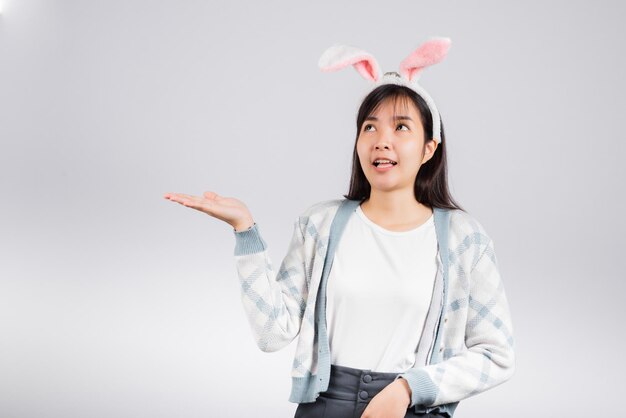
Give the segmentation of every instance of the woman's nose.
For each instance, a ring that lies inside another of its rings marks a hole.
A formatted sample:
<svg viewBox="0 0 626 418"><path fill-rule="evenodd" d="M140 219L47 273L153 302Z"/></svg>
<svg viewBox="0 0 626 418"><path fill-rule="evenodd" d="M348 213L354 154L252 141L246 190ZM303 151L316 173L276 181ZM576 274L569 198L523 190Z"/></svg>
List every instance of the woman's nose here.
<svg viewBox="0 0 626 418"><path fill-rule="evenodd" d="M391 131L388 129L384 129L380 131L380 133L377 138L376 145L377 148L382 147L387 147L388 149L388 146L392 141L393 136Z"/></svg>

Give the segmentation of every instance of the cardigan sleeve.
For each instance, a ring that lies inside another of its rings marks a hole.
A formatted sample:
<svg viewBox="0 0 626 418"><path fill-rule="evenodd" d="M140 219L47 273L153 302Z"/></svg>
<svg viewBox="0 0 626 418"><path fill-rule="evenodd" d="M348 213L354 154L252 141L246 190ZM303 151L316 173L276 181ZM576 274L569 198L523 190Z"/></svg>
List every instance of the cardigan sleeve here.
<svg viewBox="0 0 626 418"><path fill-rule="evenodd" d="M293 234L286 254L277 273L276 273L269 255L267 244L262 238L259 227L256 223L247 230L239 231L233 230L236 238L235 255L235 263L240 284L241 298L247 319L258 347L265 352L277 351L291 343L299 333L308 295L308 282L306 276L304 248L304 237L298 217L294 223Z"/></svg>
<svg viewBox="0 0 626 418"><path fill-rule="evenodd" d="M492 239L488 239L484 249L470 271L467 321L465 325L465 350L441 362L410 369L395 378L406 378L411 389L411 406L419 405L429 407L456 402L489 389L506 381L512 376L515 367L514 342L509 307L498 268Z"/></svg>

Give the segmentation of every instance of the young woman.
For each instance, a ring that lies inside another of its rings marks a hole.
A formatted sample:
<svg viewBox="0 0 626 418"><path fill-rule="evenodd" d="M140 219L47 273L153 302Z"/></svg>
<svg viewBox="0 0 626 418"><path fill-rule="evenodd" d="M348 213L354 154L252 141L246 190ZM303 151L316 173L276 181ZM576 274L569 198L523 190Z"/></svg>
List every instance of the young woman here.
<svg viewBox="0 0 626 418"><path fill-rule="evenodd" d="M268 352L279 350L299 336L292 372L292 392L289 400L298 404L294 418L452 417L459 401L509 380L514 370L513 336L510 315L491 240L480 223L454 202L447 188L445 134L433 101L418 85L408 83L412 72L377 74L377 65L369 55L369 65L363 65L363 51L343 50L339 57L379 83L364 99L357 114L357 129L349 192L344 198L315 203L296 218L288 252L276 275L258 225L243 202L208 191L201 197L168 192L164 197L222 220L233 226L236 240L235 254L245 310L259 348Z"/></svg>

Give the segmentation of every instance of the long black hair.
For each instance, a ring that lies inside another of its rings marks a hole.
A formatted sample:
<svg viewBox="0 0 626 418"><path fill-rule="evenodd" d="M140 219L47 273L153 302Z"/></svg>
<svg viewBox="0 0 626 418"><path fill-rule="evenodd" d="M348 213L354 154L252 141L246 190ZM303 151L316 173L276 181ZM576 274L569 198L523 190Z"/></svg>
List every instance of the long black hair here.
<svg viewBox="0 0 626 418"><path fill-rule="evenodd" d="M360 131L366 117L374 113L386 99L394 100L394 106L398 99L410 99L414 103L420 114L424 132L425 144L433 140L433 128L431 112L424 99L411 89L405 86L390 83L381 85L372 91L363 99L358 112L356 124L357 132L353 153L352 171L350 181L349 192L344 197L350 200L364 200L370 197L371 187L363 171L357 152L357 143ZM441 141L438 145L433 156L425 163L421 165L414 182L414 194L417 201L428 206L449 209L457 209L465 211L452 197L448 189L447 176L446 144L443 123L441 121Z"/></svg>

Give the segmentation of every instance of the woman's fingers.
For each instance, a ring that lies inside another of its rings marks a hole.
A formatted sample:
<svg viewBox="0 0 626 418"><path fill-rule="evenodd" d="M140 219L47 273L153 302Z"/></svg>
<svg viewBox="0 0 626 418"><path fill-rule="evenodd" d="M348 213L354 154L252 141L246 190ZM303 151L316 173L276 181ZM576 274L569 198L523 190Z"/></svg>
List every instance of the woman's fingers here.
<svg viewBox="0 0 626 418"><path fill-rule="evenodd" d="M177 194L176 198L179 203L181 203L187 206L197 207L200 203L200 198L196 196L184 194Z"/></svg>
<svg viewBox="0 0 626 418"><path fill-rule="evenodd" d="M166 193L165 195L164 193L164 198L171 199L169 200L184 199L202 199L202 197L195 196L181 193ZM217 194L217 193L208 191L210 192L205 192L203 193L203 197L209 200L216 200L222 197Z"/></svg>
<svg viewBox="0 0 626 418"><path fill-rule="evenodd" d="M185 202L193 198L193 196L181 193L167 193L164 197L170 200L175 201L181 203Z"/></svg>
<svg viewBox="0 0 626 418"><path fill-rule="evenodd" d="M174 201L188 207L196 209L212 215L211 209L216 199L208 199L204 197L195 196L187 194L181 193L166 193L164 197L172 201ZM203 196L218 196L216 193L210 192L205 192Z"/></svg>
<svg viewBox="0 0 626 418"><path fill-rule="evenodd" d="M183 205L188 206L193 202L193 196L180 193L169 193L164 196L164 197L172 201L179 203Z"/></svg>
<svg viewBox="0 0 626 418"><path fill-rule="evenodd" d="M211 213L206 210L202 210L205 209L209 209L211 206L211 202L207 201L207 199L201 197L193 196L187 196L183 199L185 199L185 205L192 208L205 211L205 212L209 213Z"/></svg>
<svg viewBox="0 0 626 418"><path fill-rule="evenodd" d="M175 193L166 193L165 195L164 193L164 198L171 200L173 200L177 198L179 194Z"/></svg>

